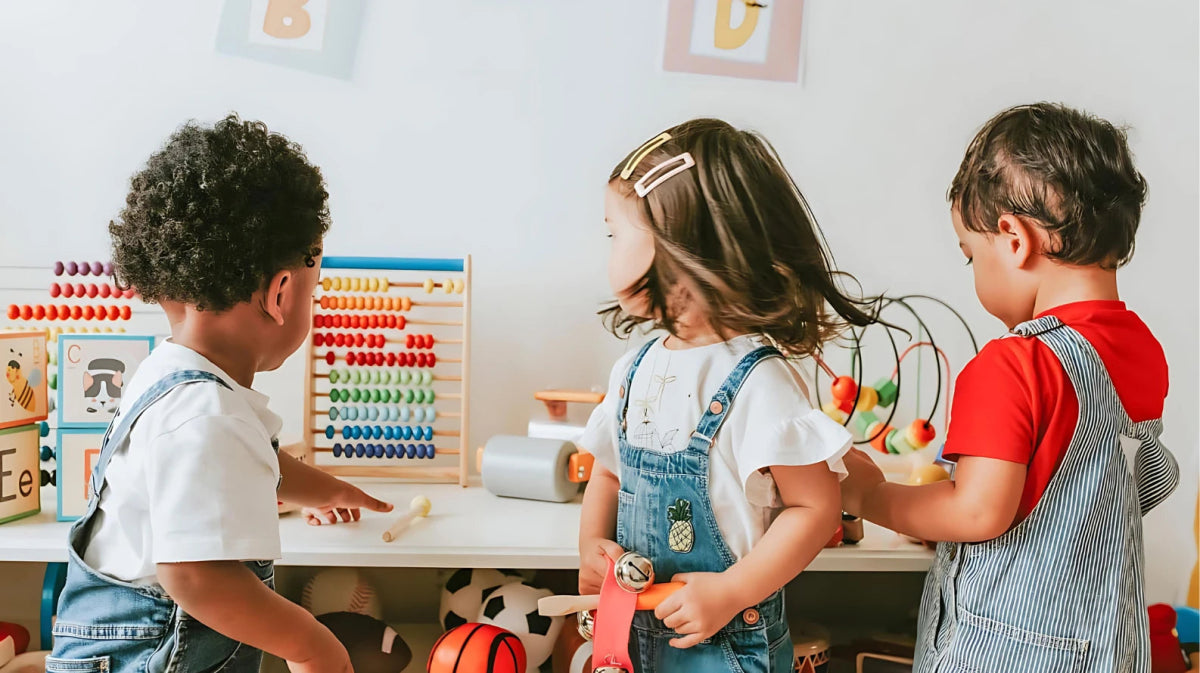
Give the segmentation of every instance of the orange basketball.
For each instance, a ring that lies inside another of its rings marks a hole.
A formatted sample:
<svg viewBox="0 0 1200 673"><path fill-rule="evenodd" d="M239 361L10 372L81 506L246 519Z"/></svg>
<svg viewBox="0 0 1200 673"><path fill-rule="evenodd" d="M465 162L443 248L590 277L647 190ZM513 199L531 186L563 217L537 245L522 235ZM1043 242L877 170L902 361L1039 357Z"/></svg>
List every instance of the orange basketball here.
<svg viewBox="0 0 1200 673"><path fill-rule="evenodd" d="M443 634L433 646L427 665L427 673L524 673L526 665L526 654L523 646L517 635L495 626L468 622Z"/></svg>

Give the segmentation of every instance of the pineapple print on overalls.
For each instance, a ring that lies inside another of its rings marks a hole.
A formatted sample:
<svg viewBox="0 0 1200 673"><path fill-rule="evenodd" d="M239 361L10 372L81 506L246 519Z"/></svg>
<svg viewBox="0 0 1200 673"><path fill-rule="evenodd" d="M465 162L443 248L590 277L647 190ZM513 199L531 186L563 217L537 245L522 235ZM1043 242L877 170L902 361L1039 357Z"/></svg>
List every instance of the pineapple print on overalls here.
<svg viewBox="0 0 1200 673"><path fill-rule="evenodd" d="M624 549L637 552L653 561L656 577L667 579L681 573L726 571L736 560L719 529L708 491L710 449L743 383L756 365L765 359L782 355L769 346L757 349L743 358L718 390L683 450L663 450L657 441L634 442L647 439L642 432L627 432L627 423L636 427L640 419L629 419L629 390L639 365L654 342L649 343L635 357L621 387L617 421L620 458L620 490L618 494L617 541ZM668 641L678 636L655 617L652 611L639 611L634 616L630 648L638 673L686 671L699 673L737 671L744 673L790 673L792 652L781 590L757 605L743 611L711 638L684 651L670 646Z"/></svg>
<svg viewBox="0 0 1200 673"><path fill-rule="evenodd" d="M693 549L695 535L692 523L691 503L684 499L680 498L667 510L667 517L671 522L669 533L669 548L673 551L679 553L688 553Z"/></svg>

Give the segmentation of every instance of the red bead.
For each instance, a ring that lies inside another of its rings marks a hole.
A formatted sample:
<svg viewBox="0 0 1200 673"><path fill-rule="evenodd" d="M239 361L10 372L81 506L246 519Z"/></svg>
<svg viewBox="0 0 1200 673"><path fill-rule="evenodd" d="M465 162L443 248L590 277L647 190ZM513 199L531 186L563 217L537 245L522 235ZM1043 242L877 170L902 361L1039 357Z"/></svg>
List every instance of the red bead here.
<svg viewBox="0 0 1200 673"><path fill-rule="evenodd" d="M353 352L348 352L346 355L346 360L347 364L352 366L356 364L357 360L356 354Z"/></svg>
<svg viewBox="0 0 1200 673"><path fill-rule="evenodd" d="M333 351L327 351L325 356L325 360L328 365L333 365L336 361L336 357Z"/></svg>
<svg viewBox="0 0 1200 673"><path fill-rule="evenodd" d="M45 306L41 305L35 305L33 308L33 316L35 320L41 320L45 318Z"/></svg>
<svg viewBox="0 0 1200 673"><path fill-rule="evenodd" d="M52 283L49 290L49 293L52 298L56 298L60 296L62 292L61 286L57 283Z"/></svg>
<svg viewBox="0 0 1200 673"><path fill-rule="evenodd" d="M107 284L103 284L98 287L98 293L101 298L109 298L112 293L112 287Z"/></svg>
<svg viewBox="0 0 1200 673"><path fill-rule="evenodd" d="M427 366L427 354L424 352L422 352L417 355L417 366L422 368Z"/></svg>
<svg viewBox="0 0 1200 673"><path fill-rule="evenodd" d="M134 298L137 293L135 288L129 288L124 291L122 295L125 298Z"/></svg>
<svg viewBox="0 0 1200 673"><path fill-rule="evenodd" d="M361 320L361 316L356 314L349 316L349 326L354 329L360 328Z"/></svg>
<svg viewBox="0 0 1200 673"><path fill-rule="evenodd" d="M345 336L346 335L339 333L335 335L330 335L329 345L334 346L341 347L345 345Z"/></svg>
<svg viewBox="0 0 1200 673"><path fill-rule="evenodd" d="M406 324L406 320L405 316L401 315L402 316L392 316L396 318L395 323L396 321L395 327L401 330L405 329Z"/></svg>
<svg viewBox="0 0 1200 673"><path fill-rule="evenodd" d="M927 420L919 419L912 422L909 429L909 433L923 444L928 445L936 436L936 430Z"/></svg>
<svg viewBox="0 0 1200 673"><path fill-rule="evenodd" d="M70 284L63 284L61 291L61 295L66 298L72 298L74 295L74 286Z"/></svg>
<svg viewBox="0 0 1200 673"><path fill-rule="evenodd" d="M83 283L79 283L74 286L74 292L77 297L84 297L86 294L86 288Z"/></svg>
<svg viewBox="0 0 1200 673"><path fill-rule="evenodd" d="M15 320L19 318L20 314L20 308L14 304L9 306L7 311L7 315L10 320Z"/></svg>
<svg viewBox="0 0 1200 673"><path fill-rule="evenodd" d="M98 295L99 291L98 287L95 283L87 285L87 296L90 298L94 298Z"/></svg>
<svg viewBox="0 0 1200 673"><path fill-rule="evenodd" d="M391 367L396 365L396 354L392 352L388 352L384 357L384 361L387 366Z"/></svg>
<svg viewBox="0 0 1200 673"><path fill-rule="evenodd" d="M65 320L69 319L71 312L71 308L67 305L60 305L58 310L60 320Z"/></svg>
<svg viewBox="0 0 1200 673"><path fill-rule="evenodd" d="M81 319L83 312L82 307L78 305L70 307L70 313L71 319L76 320Z"/></svg>
<svg viewBox="0 0 1200 673"><path fill-rule="evenodd" d="M431 368L436 365L436 355L433 353L429 353L427 360L427 366Z"/></svg>
<svg viewBox="0 0 1200 673"><path fill-rule="evenodd" d="M58 310L56 306L51 304L46 307L46 318L49 320L56 320L58 317Z"/></svg>
<svg viewBox="0 0 1200 673"><path fill-rule="evenodd" d="M425 348L433 348L435 342L434 338L432 334L426 334L425 337Z"/></svg>
<svg viewBox="0 0 1200 673"><path fill-rule="evenodd" d="M322 333L314 333L312 339L313 345L318 347L322 346L324 341Z"/></svg>
<svg viewBox="0 0 1200 673"><path fill-rule="evenodd" d="M387 316L386 325L389 328L396 328L397 324L397 317L394 315Z"/></svg>
<svg viewBox="0 0 1200 673"><path fill-rule="evenodd" d="M412 367L416 366L417 362L417 357L416 353L412 352L408 352L406 355L407 366Z"/></svg>
<svg viewBox="0 0 1200 673"><path fill-rule="evenodd" d="M82 315L85 320L92 320L95 316L95 310L93 306L89 304L83 307Z"/></svg>
<svg viewBox="0 0 1200 673"><path fill-rule="evenodd" d="M411 334L406 335L405 344L406 348L413 348L415 344L416 340L415 335Z"/></svg>
<svg viewBox="0 0 1200 673"><path fill-rule="evenodd" d="M120 311L119 307L114 305L110 305L107 310L107 316L110 321L116 321L120 316Z"/></svg>
<svg viewBox="0 0 1200 673"><path fill-rule="evenodd" d="M131 315L131 308L127 305L122 305L119 310L121 319L126 320L130 319Z"/></svg>
<svg viewBox="0 0 1200 673"><path fill-rule="evenodd" d="M379 328L379 316L374 314L369 316L368 323L368 327L373 328Z"/></svg>
<svg viewBox="0 0 1200 673"><path fill-rule="evenodd" d="M834 398L839 401L853 401L858 391L857 385L852 377L843 376L836 378L831 387L831 393Z"/></svg>
<svg viewBox="0 0 1200 673"><path fill-rule="evenodd" d="M110 286L110 293L113 298L121 298L123 293L121 289L115 284Z"/></svg>
<svg viewBox="0 0 1200 673"><path fill-rule="evenodd" d="M365 344L366 338L361 332L354 335L354 345L357 347L361 347Z"/></svg>

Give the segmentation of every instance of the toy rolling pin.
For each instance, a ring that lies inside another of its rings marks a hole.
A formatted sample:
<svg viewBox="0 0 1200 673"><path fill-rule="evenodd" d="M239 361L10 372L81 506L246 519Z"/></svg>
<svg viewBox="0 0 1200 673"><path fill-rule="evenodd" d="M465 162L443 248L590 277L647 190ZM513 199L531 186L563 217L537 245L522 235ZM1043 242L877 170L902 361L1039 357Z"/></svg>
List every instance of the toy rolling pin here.
<svg viewBox="0 0 1200 673"><path fill-rule="evenodd" d="M409 512L399 519L383 533L382 538L384 542L391 542L397 538L402 531L413 523L417 519L426 517L429 513L431 509L431 502L424 495L418 495L411 501Z"/></svg>
<svg viewBox="0 0 1200 673"><path fill-rule="evenodd" d="M583 611L595 610L599 606L600 594L589 594L587 595L559 595L542 598L538 602L538 611L541 616L561 616ZM637 600L637 611L655 610L665 599L684 586L683 582L669 582L658 584L654 584L638 595Z"/></svg>

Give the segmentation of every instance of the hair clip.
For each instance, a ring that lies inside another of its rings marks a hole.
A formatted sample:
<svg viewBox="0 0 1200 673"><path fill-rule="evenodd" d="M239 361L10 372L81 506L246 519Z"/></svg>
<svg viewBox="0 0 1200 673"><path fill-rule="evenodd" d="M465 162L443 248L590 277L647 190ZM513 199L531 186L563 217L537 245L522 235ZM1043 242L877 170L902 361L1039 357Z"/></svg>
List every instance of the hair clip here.
<svg viewBox="0 0 1200 673"><path fill-rule="evenodd" d="M689 152L684 152L661 163L650 170L633 186L638 196L643 198L650 192L665 181L695 165L695 160ZM663 173L647 185L648 180L659 173Z"/></svg>
<svg viewBox="0 0 1200 673"><path fill-rule="evenodd" d="M620 174L621 179L629 179L633 172L640 163L650 152L664 144L671 139L671 134L664 132L647 141L634 152L627 161L626 164Z"/></svg>

